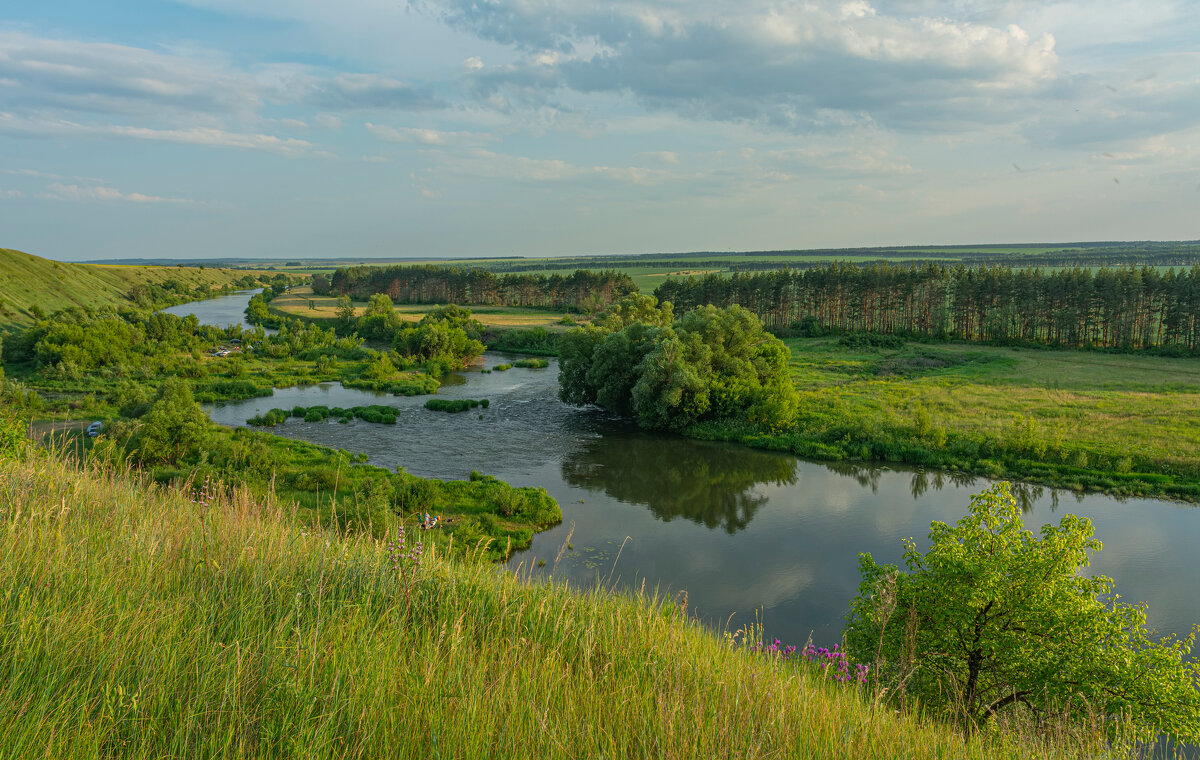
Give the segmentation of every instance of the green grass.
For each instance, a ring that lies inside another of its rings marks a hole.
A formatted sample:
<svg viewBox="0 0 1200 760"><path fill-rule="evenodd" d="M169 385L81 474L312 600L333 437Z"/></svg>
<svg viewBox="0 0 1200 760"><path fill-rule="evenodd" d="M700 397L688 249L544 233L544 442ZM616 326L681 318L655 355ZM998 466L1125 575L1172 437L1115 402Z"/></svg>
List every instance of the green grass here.
<svg viewBox="0 0 1200 760"><path fill-rule="evenodd" d="M74 306L97 308L108 306L126 306L130 303L123 295L138 284L160 284L169 279L177 280L192 289L202 286L210 288L224 287L247 275L260 273L243 270L178 267L95 265L57 262L14 250L0 248L0 324L28 324L34 321L29 309L36 304L47 314Z"/></svg>
<svg viewBox="0 0 1200 760"><path fill-rule="evenodd" d="M0 758L322 758L695 757L915 758L1048 756L1050 751L1016 739L981 737L968 744L947 729L874 707L862 692L825 680L820 672L744 651L698 627L678 606L641 595L622 597L601 590L583 593L555 584L535 584L488 566L449 560L428 550L418 568L406 560L394 571L385 541L301 526L286 504L237 492L198 503L179 490L159 488L121 471L80 471L54 457L39 456L0 462L0 711Z"/></svg>
<svg viewBox="0 0 1200 760"><path fill-rule="evenodd" d="M566 312L517 307L470 305L471 316L489 330L542 327L550 331L565 331L569 326L562 323L563 318L568 316ZM291 318L300 318L317 322L327 326L337 319L337 297L313 295L310 287L299 287L270 301L270 308L273 313ZM432 304L397 304L394 308L405 319L415 324L427 313L437 306ZM361 315L366 305L366 301L355 302L356 315ZM577 319L582 319L577 314L572 316Z"/></svg>
<svg viewBox="0 0 1200 760"><path fill-rule="evenodd" d="M876 459L1020 478L1069 487L1096 489L1119 494L1153 494L1200 501L1200 360L1076 351L1055 351L954 344L907 344L895 349L850 348L830 337L786 340L792 353L791 372L802 399L798 429L771 436L712 428L697 431L701 436L742 439L749 443L829 459Z"/></svg>

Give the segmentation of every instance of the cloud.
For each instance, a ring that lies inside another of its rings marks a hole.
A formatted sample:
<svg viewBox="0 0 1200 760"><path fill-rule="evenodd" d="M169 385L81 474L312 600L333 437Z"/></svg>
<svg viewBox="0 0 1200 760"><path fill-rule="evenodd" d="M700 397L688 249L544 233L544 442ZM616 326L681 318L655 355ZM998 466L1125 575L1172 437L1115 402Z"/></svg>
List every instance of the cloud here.
<svg viewBox="0 0 1200 760"><path fill-rule="evenodd" d="M487 142L495 139L492 135L485 133L443 131L427 128L394 127L366 122L365 126L370 132L381 139L393 142L412 143L417 143L429 146L444 147L454 143L462 143L467 142L474 143Z"/></svg>
<svg viewBox="0 0 1200 760"><path fill-rule="evenodd" d="M10 189L0 189L0 199L14 199L23 197L23 192L18 190Z"/></svg>
<svg viewBox="0 0 1200 760"><path fill-rule="evenodd" d="M83 186L75 184L52 183L47 192L38 193L38 199L83 202L91 201L114 202L129 202L143 204L191 204L196 202L189 199L164 197L137 193L124 193L114 188L96 185L90 186Z"/></svg>
<svg viewBox="0 0 1200 760"><path fill-rule="evenodd" d="M549 159L497 153L477 147L462 156L448 157L442 167L459 176L499 178L524 183L586 182L601 179L627 185L654 185L677 179L676 175L666 171L633 166L617 167L602 165L582 165L559 159Z"/></svg>
<svg viewBox="0 0 1200 760"><path fill-rule="evenodd" d="M125 45L44 38L13 32L0 32L0 78L4 79L4 101L7 107L63 108L81 112L118 114L141 113L150 105L159 111L249 114L259 108L264 88L251 74L235 70L217 57L200 58L172 55Z"/></svg>
<svg viewBox="0 0 1200 760"><path fill-rule="evenodd" d="M233 132L212 127L196 127L173 129L160 129L128 125L84 124L63 120L31 119L0 111L0 133L28 137L43 137L53 135L94 137L115 137L194 145L262 150L292 156L307 154L316 155L320 153L311 142L295 138L283 138L269 134Z"/></svg>
<svg viewBox="0 0 1200 760"><path fill-rule="evenodd" d="M445 105L444 101L428 87L415 85L388 77L374 74L342 74L332 77L320 77L310 76L296 77L289 85L286 91L289 99L303 101L321 108L340 110L363 109L392 110L423 110L440 108Z"/></svg>
<svg viewBox="0 0 1200 760"><path fill-rule="evenodd" d="M713 0L685 6L666 3L628 2L600 6L583 0L498 0L484 4L469 0L447 0L431 4L449 24L493 41L515 46L526 54L519 62L477 70L470 78L479 96L502 95L527 102L552 101L560 92L629 94L643 105L707 119L759 121L789 128L818 126L822 109L868 115L872 121L901 123L933 120L950 103L958 118L986 119L998 108L996 93L1034 92L1056 77L1058 63L1052 35L1034 36L1014 24L1000 27L943 18L888 16L862 1L782 4L761 0Z"/></svg>

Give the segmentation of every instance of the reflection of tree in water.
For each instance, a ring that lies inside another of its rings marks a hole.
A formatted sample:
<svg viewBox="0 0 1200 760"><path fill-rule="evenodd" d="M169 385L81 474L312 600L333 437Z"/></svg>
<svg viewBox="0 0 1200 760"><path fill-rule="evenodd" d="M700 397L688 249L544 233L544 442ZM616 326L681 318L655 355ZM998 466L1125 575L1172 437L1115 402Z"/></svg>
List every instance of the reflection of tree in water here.
<svg viewBox="0 0 1200 760"><path fill-rule="evenodd" d="M918 498L930 489L940 490L948 484L964 487L969 487L977 485L977 478L972 475L958 472L936 471L917 471L912 474L911 490L914 498ZM1045 488L1034 484L1015 482L1011 484L1011 492L1019 505L1023 513L1029 513L1046 492ZM1057 507L1057 493L1052 491L1053 507ZM982 490L985 484L979 484L978 490Z"/></svg>
<svg viewBox="0 0 1200 760"><path fill-rule="evenodd" d="M565 458L562 465L563 479L573 486L601 492L621 501L647 506L654 515L665 522L680 516L713 529L719 527L731 534L744 529L767 499L752 492L759 483L790 485L796 482L797 462L795 458L731 446L653 436L634 436L623 438L614 436L592 440Z"/></svg>
<svg viewBox="0 0 1200 760"><path fill-rule="evenodd" d="M940 490L948 485L968 488L979 486L974 490L982 490L985 486L977 476L967 473L948 471L928 471L918 470L912 472L910 488L914 498L919 498L931 489ZM889 470L874 466L841 462L826 464L831 470L854 480L862 487L871 489L872 493L878 493L879 481L882 473ZM1030 512L1047 491L1044 487L1028 483L1012 482L1012 493L1024 513ZM1058 492L1051 488L1052 510L1058 507Z"/></svg>

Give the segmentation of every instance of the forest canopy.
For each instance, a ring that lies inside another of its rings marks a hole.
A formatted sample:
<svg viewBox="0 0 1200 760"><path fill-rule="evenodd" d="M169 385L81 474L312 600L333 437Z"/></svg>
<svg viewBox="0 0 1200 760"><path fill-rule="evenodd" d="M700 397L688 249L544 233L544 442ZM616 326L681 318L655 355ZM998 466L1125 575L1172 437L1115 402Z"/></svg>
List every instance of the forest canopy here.
<svg viewBox="0 0 1200 760"><path fill-rule="evenodd" d="M837 263L816 268L667 280L654 293L661 300L670 300L680 311L707 304L722 306L738 304L750 309L772 329L786 328L811 320L825 330L874 332L943 339L1083 348L1156 349L1177 353L1200 353L1200 266L1163 272L1149 267L1049 270L1030 268L885 264L859 265Z"/></svg>
<svg viewBox="0 0 1200 760"><path fill-rule="evenodd" d="M728 419L744 421L769 429L783 429L795 420L799 401L788 374L789 349L767 331L752 313L740 306L698 308L674 320L671 304L658 305L652 297L633 294L597 321L603 326L572 329L560 342L560 399L573 405L595 404L617 414L634 418L642 428L678 431L703 420Z"/></svg>
<svg viewBox="0 0 1200 760"><path fill-rule="evenodd" d="M637 292L637 286L627 274L613 270L595 271L579 270L569 275L506 274L500 275L478 268L423 266L361 267L338 268L326 281L323 274L313 278L313 293L347 295L356 299L365 299L376 294L385 294L395 303L451 303L467 305L497 305L562 309L584 312L594 312L629 294Z"/></svg>

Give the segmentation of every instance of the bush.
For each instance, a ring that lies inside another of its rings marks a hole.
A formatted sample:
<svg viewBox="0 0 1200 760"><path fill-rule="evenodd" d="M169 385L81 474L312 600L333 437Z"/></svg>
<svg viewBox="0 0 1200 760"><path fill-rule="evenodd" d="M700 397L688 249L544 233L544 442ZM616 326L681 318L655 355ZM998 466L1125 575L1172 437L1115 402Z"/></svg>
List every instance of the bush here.
<svg viewBox="0 0 1200 760"><path fill-rule="evenodd" d="M904 339L895 335L867 332L855 332L842 335L838 341L840 345L852 348L874 348L897 349L902 348L905 344Z"/></svg>
<svg viewBox="0 0 1200 760"><path fill-rule="evenodd" d="M425 408L431 410L452 413L464 412L482 405L486 408L487 400L461 399L435 399L426 400Z"/></svg>

